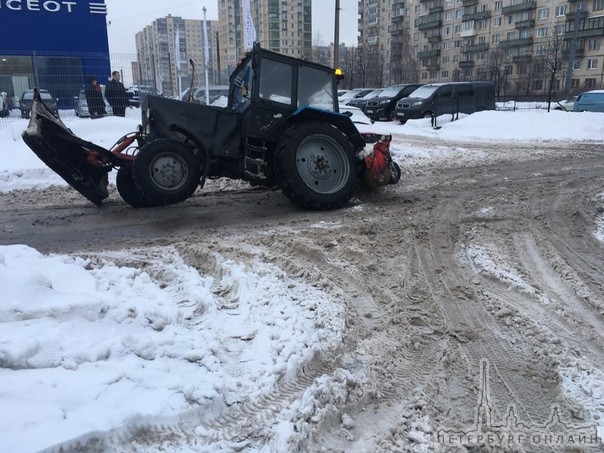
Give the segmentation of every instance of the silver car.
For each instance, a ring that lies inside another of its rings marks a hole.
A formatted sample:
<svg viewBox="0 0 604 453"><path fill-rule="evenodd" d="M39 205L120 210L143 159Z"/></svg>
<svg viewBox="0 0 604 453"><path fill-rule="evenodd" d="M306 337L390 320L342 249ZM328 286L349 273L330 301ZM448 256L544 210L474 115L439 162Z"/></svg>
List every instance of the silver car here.
<svg viewBox="0 0 604 453"><path fill-rule="evenodd" d="M79 95L74 97L75 104L74 107L76 117L86 118L90 117L84 88L79 92ZM105 97L105 86L101 85L102 94L105 105L106 116L112 116L113 112L112 108Z"/></svg>

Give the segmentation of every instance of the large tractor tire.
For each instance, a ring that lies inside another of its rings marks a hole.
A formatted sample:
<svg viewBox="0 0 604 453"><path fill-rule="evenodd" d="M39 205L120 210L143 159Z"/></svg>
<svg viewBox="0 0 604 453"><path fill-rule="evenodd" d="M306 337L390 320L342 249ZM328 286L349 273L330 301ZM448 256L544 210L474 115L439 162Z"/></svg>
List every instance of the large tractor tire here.
<svg viewBox="0 0 604 453"><path fill-rule="evenodd" d="M152 202L144 197L135 184L132 174L132 167L121 166L118 170L116 178L116 183L118 191L123 200L125 201L133 207L138 208L143 208L156 206Z"/></svg>
<svg viewBox="0 0 604 453"><path fill-rule="evenodd" d="M194 193L200 182L201 175L200 162L191 149L183 143L168 139L158 139L148 143L140 149L132 166L132 177L136 187L144 199L148 200L153 206L173 204L183 201Z"/></svg>
<svg viewBox="0 0 604 453"><path fill-rule="evenodd" d="M357 162L352 144L344 134L337 129L327 124L315 122L309 122L292 126L286 133L279 147L279 158L283 192L293 203L302 208L320 210L337 208L342 206L349 201L359 181Z"/></svg>

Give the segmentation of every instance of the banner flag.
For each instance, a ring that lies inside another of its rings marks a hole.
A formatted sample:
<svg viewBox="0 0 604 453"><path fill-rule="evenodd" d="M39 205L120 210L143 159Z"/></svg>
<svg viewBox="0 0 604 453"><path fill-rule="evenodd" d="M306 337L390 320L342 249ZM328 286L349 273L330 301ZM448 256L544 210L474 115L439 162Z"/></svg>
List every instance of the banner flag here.
<svg viewBox="0 0 604 453"><path fill-rule="evenodd" d="M244 27L244 40L245 50L249 50L253 48L253 44L256 39L256 31L254 25L250 7L250 0L244 0L243 5Z"/></svg>
<svg viewBox="0 0 604 453"><path fill-rule="evenodd" d="M180 46L180 37L179 28L176 29L175 38L175 61L176 67L180 70L181 63Z"/></svg>

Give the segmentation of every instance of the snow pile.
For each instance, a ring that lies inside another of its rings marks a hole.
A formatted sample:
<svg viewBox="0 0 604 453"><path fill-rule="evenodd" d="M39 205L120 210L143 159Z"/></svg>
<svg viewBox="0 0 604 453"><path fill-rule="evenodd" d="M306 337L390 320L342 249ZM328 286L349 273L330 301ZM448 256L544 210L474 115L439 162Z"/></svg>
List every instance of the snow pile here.
<svg viewBox="0 0 604 453"><path fill-rule="evenodd" d="M338 345L344 328L343 307L323 292L288 277L282 270L258 260L252 268L217 256L213 275L204 275L186 265L174 248L138 250L89 257L45 256L26 246L2 246L0 250L0 286L4 289L0 305L0 374L3 385L0 391L0 417L4 422L0 443L4 451L34 451L90 431L105 430L124 425L134 416L175 415L193 407L205 407L217 411L244 399L254 400L272 389L280 379L293 376L320 351ZM135 267L114 264L120 259L136 263Z"/></svg>
<svg viewBox="0 0 604 453"><path fill-rule="evenodd" d="M550 301L540 291L526 282L520 273L509 265L500 261L504 258L499 254L495 254L499 260L498 262L493 259L486 247L475 244L469 244L462 248L461 256L464 261L467 261L475 272L499 281L507 285L511 288L518 290L537 298L543 303L547 304Z"/></svg>

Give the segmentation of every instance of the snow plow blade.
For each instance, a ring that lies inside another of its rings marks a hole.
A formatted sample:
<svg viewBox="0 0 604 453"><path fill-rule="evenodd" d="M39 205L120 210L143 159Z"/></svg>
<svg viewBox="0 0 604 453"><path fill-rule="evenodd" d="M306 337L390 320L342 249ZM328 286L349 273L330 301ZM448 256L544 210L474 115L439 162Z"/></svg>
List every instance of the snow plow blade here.
<svg viewBox="0 0 604 453"><path fill-rule="evenodd" d="M23 140L42 161L91 202L98 205L109 195L107 189L108 181L107 174L111 169L111 163L115 163L115 156L109 151L90 142L80 139L69 130L62 121L53 115L44 104L37 89L34 89L34 98L29 125L22 135ZM99 165L99 157L108 164Z"/></svg>

